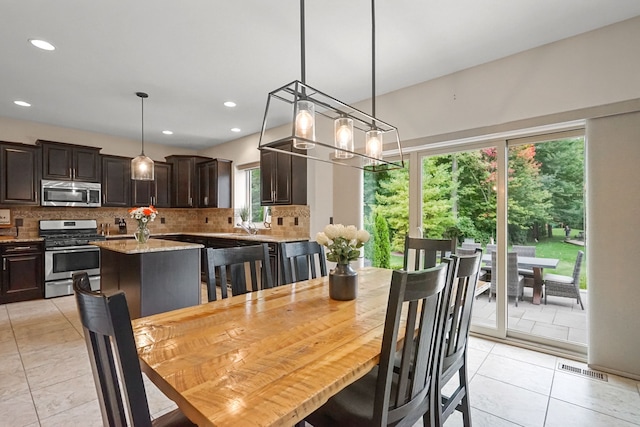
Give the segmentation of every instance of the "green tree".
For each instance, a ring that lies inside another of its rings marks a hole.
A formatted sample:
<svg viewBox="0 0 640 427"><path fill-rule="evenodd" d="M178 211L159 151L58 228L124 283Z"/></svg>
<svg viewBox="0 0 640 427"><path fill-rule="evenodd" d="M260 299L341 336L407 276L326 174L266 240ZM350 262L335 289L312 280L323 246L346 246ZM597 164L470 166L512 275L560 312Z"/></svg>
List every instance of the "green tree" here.
<svg viewBox="0 0 640 427"><path fill-rule="evenodd" d="M391 252L389 228L386 219L379 212L375 212L374 215L375 230L374 241L374 247L373 266L383 268L390 268L390 258Z"/></svg>
<svg viewBox="0 0 640 427"><path fill-rule="evenodd" d="M408 168L405 168L389 171L386 179L380 179L378 183L378 189L376 195L376 213L381 215L386 219L391 240L391 248L395 251L402 250L404 243L404 236L408 233L409 197L408 191L409 177L409 173Z"/></svg>
<svg viewBox="0 0 640 427"><path fill-rule="evenodd" d="M553 224L569 224L571 228L584 230L584 138L575 138L541 143L536 145L536 160L541 163L541 180L546 190L551 194L552 206L550 210L550 216Z"/></svg>

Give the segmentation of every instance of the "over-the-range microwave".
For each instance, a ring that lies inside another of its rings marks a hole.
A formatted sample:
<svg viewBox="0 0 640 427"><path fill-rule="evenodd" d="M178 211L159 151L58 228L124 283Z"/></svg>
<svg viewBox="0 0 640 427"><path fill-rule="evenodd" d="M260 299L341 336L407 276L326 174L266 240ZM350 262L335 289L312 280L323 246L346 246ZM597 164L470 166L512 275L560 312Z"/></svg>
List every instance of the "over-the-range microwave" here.
<svg viewBox="0 0 640 427"><path fill-rule="evenodd" d="M70 207L101 207L101 184L88 182L67 181L42 180L41 191L41 206L47 206Z"/></svg>

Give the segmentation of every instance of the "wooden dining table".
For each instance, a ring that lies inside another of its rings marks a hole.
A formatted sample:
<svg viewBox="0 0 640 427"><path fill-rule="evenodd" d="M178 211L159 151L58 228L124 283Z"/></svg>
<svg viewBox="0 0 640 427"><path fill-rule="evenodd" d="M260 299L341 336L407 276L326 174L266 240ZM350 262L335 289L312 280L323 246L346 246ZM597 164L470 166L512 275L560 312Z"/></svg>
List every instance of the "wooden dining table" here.
<svg viewBox="0 0 640 427"><path fill-rule="evenodd" d="M555 269L559 263L559 259L552 258L530 257L522 256L518 255L518 268L533 269L533 294L532 303L538 306L541 302L543 283L543 270L546 268L550 268ZM487 253L483 254L482 261L487 265L491 265L491 253Z"/></svg>
<svg viewBox="0 0 640 427"><path fill-rule="evenodd" d="M326 402L332 396L367 373L378 363L392 270L368 267L358 270L358 296L353 301L336 301L329 298L328 277L299 282L133 320L134 334L142 369L153 383L164 393L194 422L201 426L292 426Z"/></svg>

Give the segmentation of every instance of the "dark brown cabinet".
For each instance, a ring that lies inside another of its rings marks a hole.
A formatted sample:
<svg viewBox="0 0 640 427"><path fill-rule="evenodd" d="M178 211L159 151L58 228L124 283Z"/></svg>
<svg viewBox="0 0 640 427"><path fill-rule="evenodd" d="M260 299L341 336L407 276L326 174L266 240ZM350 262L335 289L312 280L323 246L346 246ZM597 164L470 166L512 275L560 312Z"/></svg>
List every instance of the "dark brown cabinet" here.
<svg viewBox="0 0 640 427"><path fill-rule="evenodd" d="M198 207L231 208L231 161L223 159L217 159L198 164L198 180L199 188Z"/></svg>
<svg viewBox="0 0 640 427"><path fill-rule="evenodd" d="M202 162L214 160L208 157L179 155L166 156L166 161L172 165L172 183L173 185L171 199L173 207L196 207L198 202L198 184L197 165Z"/></svg>
<svg viewBox="0 0 640 427"><path fill-rule="evenodd" d="M268 150L262 150L260 155L261 205L265 206L280 205L306 205L307 201L307 168L306 159L301 157ZM302 151L294 149L291 141L273 146L276 148L291 152L300 152Z"/></svg>
<svg viewBox="0 0 640 427"><path fill-rule="evenodd" d="M43 296L43 274L44 252L42 243L38 242L32 243L13 243L0 245L0 256L2 264L2 274L0 278L0 303L7 303L42 298Z"/></svg>
<svg viewBox="0 0 640 427"><path fill-rule="evenodd" d="M40 155L40 150L37 146L14 143L0 143L0 204L21 205L39 205L39 189L41 168Z"/></svg>
<svg viewBox="0 0 640 427"><path fill-rule="evenodd" d="M162 208L167 207L171 207L171 177L172 165L168 163L154 162L154 173L155 177L154 181L144 181L132 180L132 205L136 206L151 205Z"/></svg>
<svg viewBox="0 0 640 427"><path fill-rule="evenodd" d="M70 180L90 182L100 182L100 148L89 147L50 141L38 140L36 143L42 147L42 178L53 180Z"/></svg>
<svg viewBox="0 0 640 427"><path fill-rule="evenodd" d="M113 207L127 207L131 206L131 159L123 157L102 155L102 206Z"/></svg>

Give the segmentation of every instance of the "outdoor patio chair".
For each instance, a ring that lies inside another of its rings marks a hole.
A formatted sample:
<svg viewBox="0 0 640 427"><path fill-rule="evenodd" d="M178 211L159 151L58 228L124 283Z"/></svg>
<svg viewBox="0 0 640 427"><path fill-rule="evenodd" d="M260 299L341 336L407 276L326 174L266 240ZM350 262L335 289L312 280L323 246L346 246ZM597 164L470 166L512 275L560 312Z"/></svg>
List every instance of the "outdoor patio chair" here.
<svg viewBox="0 0 640 427"><path fill-rule="evenodd" d="M510 252L506 255L508 256L507 281L507 293L508 297L515 297L515 306L518 307L518 301L523 299L524 277L518 274L518 254L514 252ZM489 295L489 301L491 301L492 296L496 294L496 252L492 252L491 255L492 260L491 271L491 285Z"/></svg>
<svg viewBox="0 0 640 427"><path fill-rule="evenodd" d="M547 296L549 295L563 297L576 298L583 311L584 309L580 294L580 278L581 268L584 252L582 251L578 251L572 277L568 276L555 274L545 274L543 278L545 305L547 304Z"/></svg>
<svg viewBox="0 0 640 427"><path fill-rule="evenodd" d="M528 257L536 257L536 246L520 245L512 245L512 251L517 253L519 256ZM534 275L533 269L519 268L518 273L526 278L530 278L533 279ZM531 281L527 282L525 279L525 286L529 283L533 286L533 282Z"/></svg>

